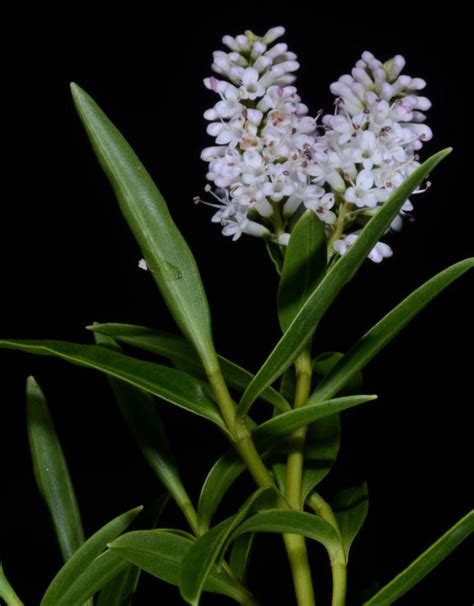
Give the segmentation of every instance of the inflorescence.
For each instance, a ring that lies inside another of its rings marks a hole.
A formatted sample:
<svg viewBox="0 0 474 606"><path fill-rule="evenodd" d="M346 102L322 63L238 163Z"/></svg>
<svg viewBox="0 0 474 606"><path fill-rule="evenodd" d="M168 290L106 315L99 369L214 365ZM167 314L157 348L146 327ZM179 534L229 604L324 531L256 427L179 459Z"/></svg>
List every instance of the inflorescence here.
<svg viewBox="0 0 474 606"><path fill-rule="evenodd" d="M215 145L203 150L201 158L209 164L207 178L211 183L204 188L214 199L205 203L217 209L211 221L222 224L222 233L236 240L244 233L265 238L284 246L288 243L292 226L305 208L314 211L325 225L329 256L342 255L351 245L364 225L390 195L419 164L418 153L424 143L433 137L430 128L424 124L424 112L430 108L431 102L419 93L426 85L424 80L401 74L406 62L400 54L382 64L369 52L365 52L350 73L342 76L329 87L335 99L333 115L311 117L294 84L299 66L296 55L283 43L275 43L285 32L284 27L274 27L261 37L249 32L236 37L224 36L223 42L231 52L215 51L212 68L217 75L204 79L205 86L219 96L218 102L203 114L209 122L207 133L215 138ZM379 242L368 257L376 263L393 254L387 243ZM403 220L414 208L408 199L391 226L391 230L400 231Z"/></svg>

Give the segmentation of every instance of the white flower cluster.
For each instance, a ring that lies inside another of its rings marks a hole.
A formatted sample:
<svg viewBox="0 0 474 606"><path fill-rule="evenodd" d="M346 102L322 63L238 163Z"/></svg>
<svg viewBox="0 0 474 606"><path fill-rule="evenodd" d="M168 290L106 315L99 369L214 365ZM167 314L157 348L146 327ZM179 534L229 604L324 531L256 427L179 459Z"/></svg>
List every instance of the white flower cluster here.
<svg viewBox="0 0 474 606"><path fill-rule="evenodd" d="M213 195L216 201L205 203L217 208L212 220L223 225L223 234L238 239L242 233L267 238L283 246L287 244L295 218L305 208L315 211L326 227L330 255L342 255L354 242L361 227L388 198L391 192L419 165L417 152L433 133L424 123L424 111L430 108L430 101L417 93L426 85L422 79L400 75L406 61L399 55L383 64L366 51L352 71L331 85L331 91L336 97L334 114L324 116L320 125L311 117L293 85L299 65L294 54L282 43L272 44L285 33L283 27L275 27L260 38L251 32L235 37L225 36L223 42L231 52L215 51L212 67L219 77L210 77L204 81L207 88L219 95L220 100L204 114L210 122L206 131L215 138L215 145L203 150L201 158L209 163L207 179L215 185L204 188ZM379 242L368 257L377 263L393 253L387 244ZM413 209L411 202L407 201L392 226L395 231L401 228L403 216Z"/></svg>

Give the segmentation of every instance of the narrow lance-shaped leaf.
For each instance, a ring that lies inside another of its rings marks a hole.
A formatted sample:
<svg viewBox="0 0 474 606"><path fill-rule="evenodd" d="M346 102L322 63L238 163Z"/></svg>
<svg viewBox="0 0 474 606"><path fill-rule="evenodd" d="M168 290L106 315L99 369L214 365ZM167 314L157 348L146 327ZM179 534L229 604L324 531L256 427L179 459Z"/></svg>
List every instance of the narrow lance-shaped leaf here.
<svg viewBox="0 0 474 606"><path fill-rule="evenodd" d="M133 599L139 580L142 571L139 567L130 564L126 561L125 568L115 575L111 581L103 585L96 603L97 606L131 606ZM154 528L158 522L165 507L169 499L169 495L165 493L149 506L147 506L134 522L132 528L135 529L147 529ZM123 564L123 558L120 559Z"/></svg>
<svg viewBox="0 0 474 606"><path fill-rule="evenodd" d="M257 427L253 433L253 440L262 457L267 458L279 444L300 427L308 425L316 421L361 404L376 399L376 395L362 395L335 399L296 409L288 413L284 413L273 418ZM216 462L207 476L201 491L198 507L198 520L200 531L204 532L209 527L210 521L226 492L243 471L245 467L240 458L233 450L229 450Z"/></svg>
<svg viewBox="0 0 474 606"><path fill-rule="evenodd" d="M23 602L19 598L7 578L4 572L2 563L0 561L0 598L4 600L7 606L23 606Z"/></svg>
<svg viewBox="0 0 474 606"><path fill-rule="evenodd" d="M450 148L435 154L414 171L400 186L366 225L352 246L325 275L292 322L243 395L238 407L238 415L244 417L253 403L262 391L273 383L294 361L307 345L317 325L328 308L347 282L349 282L360 267L373 247L391 223L408 197L429 174L440 161L450 153Z"/></svg>
<svg viewBox="0 0 474 606"><path fill-rule="evenodd" d="M275 504L277 493L271 489L258 489L247 500L238 513L214 527L196 541L184 558L180 574L180 591L183 599L194 606L198 605L205 582L213 567L223 556L225 548L231 534L249 514L253 510L264 504L268 506L271 503Z"/></svg>
<svg viewBox="0 0 474 606"><path fill-rule="evenodd" d="M168 583L178 586L181 566L184 558L194 543L192 539L170 530L152 530L150 531L139 531L127 533L110 544L109 548L123 558L141 568L150 574ZM205 591L225 595L232 598L241 603L248 593L240 584L221 568L214 567L208 577L204 587Z"/></svg>
<svg viewBox="0 0 474 606"><path fill-rule="evenodd" d="M122 381L109 376L109 381L121 413L145 459L167 489L187 518L193 531L197 530L195 515L191 505L189 497L181 479L178 468L171 450L157 405L150 395ZM115 341L108 337L95 332L96 343L121 351Z"/></svg>
<svg viewBox="0 0 474 606"><path fill-rule="evenodd" d="M368 493L367 484L365 483L359 486L343 490L335 496L332 504L334 513L337 521L347 562L348 561L350 548L353 542L363 525L368 513Z"/></svg>
<svg viewBox="0 0 474 606"><path fill-rule="evenodd" d="M104 552L108 543L116 538L128 527L143 508L139 507L127 512L115 518L86 540L80 548L76 551L59 571L50 584L45 593L41 602L41 606L65 606L72 603L68 599L68 594L74 591L74 587L75 583L81 583L81 577L98 556ZM111 579L107 577L106 582Z"/></svg>
<svg viewBox="0 0 474 606"><path fill-rule="evenodd" d="M27 428L36 482L50 513L61 552L64 560L68 560L84 541L84 537L79 510L67 465L44 395L33 377L29 377L27 381Z"/></svg>
<svg viewBox="0 0 474 606"><path fill-rule="evenodd" d="M324 226L314 211L306 211L297 222L292 231L285 255L278 293L278 314L281 328L284 332L291 323L319 282L324 274L327 264L327 246Z"/></svg>
<svg viewBox="0 0 474 606"><path fill-rule="evenodd" d="M424 307L453 282L474 266L474 259L467 259L453 265L439 273L419 287L383 318L360 339L344 356L327 376L323 380L309 399L309 403L325 400L336 394L388 344Z"/></svg>
<svg viewBox="0 0 474 606"><path fill-rule="evenodd" d="M156 331L146 327L114 323L107 324L95 324L87 328L93 331L113 338L119 341L141 349L167 358L180 367L185 366L188 372L199 378L205 378L205 371L193 346L182 337L162 331ZM253 378L252 374L238 365L222 356L218 355L219 363L225 380L229 387L241 393L247 388ZM285 398L272 388L268 388L261 394L261 398L284 412L292 409Z"/></svg>
<svg viewBox="0 0 474 606"><path fill-rule="evenodd" d="M195 260L187 244L172 219L165 201L150 176L129 144L91 97L76 84L72 84L71 89L75 105L98 159L116 194L121 210L141 249L151 273L179 327L196 348L207 369L215 369L217 362L212 340L209 306Z"/></svg>
<svg viewBox="0 0 474 606"><path fill-rule="evenodd" d="M471 511L446 532L443 536L418 557L415 561L384 587L374 596L364 604L366 606L386 606L391 605L417 584L439 564L467 538L474 532L474 511Z"/></svg>
<svg viewBox="0 0 474 606"><path fill-rule="evenodd" d="M129 565L127 561L109 550L106 550L95 558L90 564L81 571L75 579L71 586L66 589L61 595L52 600L48 598L48 600L43 599L40 606L47 605L61 606L80 605L89 604L93 596L116 577L125 571ZM109 602L107 606L113 606Z"/></svg>
<svg viewBox="0 0 474 606"><path fill-rule="evenodd" d="M231 541L248 532L257 532L287 534L299 534L319 542L324 545L329 554L334 557L338 553L339 547L339 538L336 531L330 523L316 516L305 512L291 511L287 511L279 509L258 512L243 522L234 532L231 537Z"/></svg>
<svg viewBox="0 0 474 606"><path fill-rule="evenodd" d="M93 345L85 345L59 341L23 340L0 340L0 348L12 349L37 354L55 356L76 364L96 369L108 375L124 381L147 392L160 397L169 402L205 418L213 422L224 430L225 426L215 402L199 381L181 371L161 365L136 359L104 347Z"/></svg>

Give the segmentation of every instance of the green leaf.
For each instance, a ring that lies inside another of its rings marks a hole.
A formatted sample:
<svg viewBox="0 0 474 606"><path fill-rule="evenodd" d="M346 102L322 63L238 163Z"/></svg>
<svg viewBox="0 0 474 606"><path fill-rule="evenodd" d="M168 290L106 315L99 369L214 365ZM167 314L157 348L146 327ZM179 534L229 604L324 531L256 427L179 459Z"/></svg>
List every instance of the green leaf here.
<svg viewBox="0 0 474 606"><path fill-rule="evenodd" d="M128 527L143 508L137 507L115 518L90 537L69 559L53 579L46 591L41 602L41 606L66 606L72 603L69 597L76 591L75 585L83 587L83 575L87 573L88 568L104 551L108 543L116 538ZM108 557L105 561L105 567L103 561L99 562L98 569L105 573L105 569L109 567L114 570L114 574L106 579L107 583L119 570L116 566L117 562ZM92 574L95 574L93 569Z"/></svg>
<svg viewBox="0 0 474 606"><path fill-rule="evenodd" d="M206 296L195 260L187 244L172 219L165 201L148 173L126 140L89 95L73 82L71 89L75 105L97 157L113 188L124 216L142 251L149 269L163 296L176 322L186 336L195 346L207 369L216 369L217 362L212 340L210 314Z"/></svg>
<svg viewBox="0 0 474 606"><path fill-rule="evenodd" d="M363 525L368 513L368 504L369 500L367 484L363 483L362 485L344 490L338 493L333 500L333 509L338 525L347 562L349 558L350 547Z"/></svg>
<svg viewBox="0 0 474 606"><path fill-rule="evenodd" d="M330 523L314 515L305 512L291 511L287 511L277 509L260 512L255 514L243 522L234 532L231 537L231 541L248 532L266 532L282 534L299 534L319 542L324 545L330 555L336 555L339 548L339 538L336 531Z"/></svg>
<svg viewBox="0 0 474 606"><path fill-rule="evenodd" d="M125 570L128 566L128 562L109 550L107 550L94 559L81 573L69 589L62 594L61 597L54 601L42 601L40 605L47 604L58 606L82 605L91 598L114 578Z"/></svg>
<svg viewBox="0 0 474 606"><path fill-rule="evenodd" d="M255 540L255 533L246 533L235 540L232 546L230 557L230 565L233 572L238 580L243 583L246 583L248 570L251 556Z"/></svg>
<svg viewBox="0 0 474 606"><path fill-rule="evenodd" d="M360 267L373 247L386 230L407 198L443 158L449 154L452 149L446 149L435 154L414 171L400 186L366 225L349 251L339 259L332 269L325 275L299 312L242 396L238 408L238 416L244 417L260 393L274 382L294 361L304 349L311 338L315 328L333 301L345 285L349 282Z"/></svg>
<svg viewBox="0 0 474 606"><path fill-rule="evenodd" d="M273 489L258 489L247 500L238 513L214 527L198 539L185 556L180 573L180 590L182 598L194 606L198 606L204 584L214 565L222 559L231 534L249 514L253 510L257 509L263 500L267 506L270 497L274 502L276 493Z"/></svg>
<svg viewBox="0 0 474 606"><path fill-rule="evenodd" d="M141 569L126 562L126 567L117 574L110 582L103 586L97 600L97 606L131 606L141 573ZM132 525L132 529L147 529L155 527L169 499L169 495L165 494L160 497L149 506L145 508Z"/></svg>
<svg viewBox="0 0 474 606"><path fill-rule="evenodd" d="M335 414L341 411L361 404L376 399L375 395L362 395L336 399L310 406L306 406L294 410L288 413L283 413L258 426L253 433L253 438L255 445L265 460L279 444L300 427L309 425L315 421ZM210 521L226 492L243 471L245 467L240 458L233 450L229 450L216 462L207 476L201 491L198 507L198 522L201 533L209 527Z"/></svg>
<svg viewBox="0 0 474 606"><path fill-rule="evenodd" d="M5 348L43 355L55 356L76 364L96 369L110 376L117 378L193 413L206 418L225 430L225 426L216 404L200 382L180 371L161 365L136 359L104 347L93 345L86 345L57 341L23 340L0 340L0 348Z"/></svg>
<svg viewBox="0 0 474 606"><path fill-rule="evenodd" d="M184 338L162 331L156 331L146 327L123 324L109 323L111 324L95 324L87 328L97 333L109 336L119 341L158 355L168 358L180 369L186 369L188 373L199 378L206 378L204 370L195 349ZM218 356L219 363L225 380L228 386L240 393L244 391L253 379L253 375L246 370L222 356ZM272 388L268 388L261 394L261 398L284 412L292 409L283 396Z"/></svg>
<svg viewBox="0 0 474 606"><path fill-rule="evenodd" d="M68 560L84 541L84 535L79 510L67 465L44 395L33 377L28 377L26 389L27 399L27 430L36 482L50 513L62 555L64 560Z"/></svg>
<svg viewBox="0 0 474 606"><path fill-rule="evenodd" d="M292 231L285 256L278 293L278 312L281 329L285 331L294 319L323 276L327 265L327 244L324 226L314 211L306 211L298 220Z"/></svg>
<svg viewBox="0 0 474 606"><path fill-rule="evenodd" d="M389 606L395 602L417 584L439 564L467 538L474 532L474 511L471 511L454 525L439 539L424 552L411 564L384 587L373 597L365 603L365 606Z"/></svg>
<svg viewBox="0 0 474 606"><path fill-rule="evenodd" d="M164 486L174 498L178 506L189 502L189 497L182 482L179 471L170 447L158 408L150 395L122 381L109 376L109 381L121 413L127 425L143 455ZM108 346L119 351L119 347L112 338L96 333L94 334L97 344Z"/></svg>
<svg viewBox="0 0 474 606"><path fill-rule="evenodd" d="M0 561L0 598L6 602L6 606L23 606L23 602L19 598L8 580L4 572L2 563Z"/></svg>
<svg viewBox="0 0 474 606"><path fill-rule="evenodd" d="M153 530L149 531L138 531L127 533L109 545L110 549L128 561L141 568L150 574L168 583L178 586L181 566L184 558L194 543L192 539L188 538L169 530ZM214 567L208 577L204 587L205 591L225 595L240 602L245 590L221 568Z"/></svg>
<svg viewBox="0 0 474 606"><path fill-rule="evenodd" d="M439 273L419 287L384 317L372 328L350 349L333 369L323 380L307 402L311 403L330 398L337 393L387 345L425 306L453 282L474 266L474 259L467 259L453 265Z"/></svg>

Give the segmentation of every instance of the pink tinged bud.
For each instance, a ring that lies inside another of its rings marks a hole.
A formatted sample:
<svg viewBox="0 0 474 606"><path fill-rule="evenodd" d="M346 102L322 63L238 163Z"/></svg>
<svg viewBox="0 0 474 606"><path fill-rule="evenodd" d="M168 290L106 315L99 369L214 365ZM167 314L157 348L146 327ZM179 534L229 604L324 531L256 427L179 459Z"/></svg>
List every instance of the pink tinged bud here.
<svg viewBox="0 0 474 606"><path fill-rule="evenodd" d="M426 81L420 78L413 78L411 81L410 85L410 89L415 90L421 90L426 87Z"/></svg>
<svg viewBox="0 0 474 606"><path fill-rule="evenodd" d="M239 51L239 47L235 39L229 35L225 35L222 39L222 43L232 50L235 51Z"/></svg>
<svg viewBox="0 0 474 606"><path fill-rule="evenodd" d="M340 82L336 82L330 85L330 90L332 94L339 96L350 102L356 106L360 108L362 107L359 99L358 99L347 85Z"/></svg>
<svg viewBox="0 0 474 606"><path fill-rule="evenodd" d="M286 72L291 72L296 71L299 69L300 65L297 61L285 61L279 64L278 63L278 67Z"/></svg>
<svg viewBox="0 0 474 606"><path fill-rule="evenodd" d="M286 74L278 78L278 83L281 85L288 85L294 83L297 77L293 74Z"/></svg>
<svg viewBox="0 0 474 606"><path fill-rule="evenodd" d="M426 116L422 112L416 111L414 111L412 115L412 121L417 123L421 123L425 121L426 120Z"/></svg>
<svg viewBox="0 0 474 606"><path fill-rule="evenodd" d="M223 124L219 122L213 122L207 126L207 133L212 136L215 137L225 128Z"/></svg>
<svg viewBox="0 0 474 606"><path fill-rule="evenodd" d="M375 59L374 55L370 52L368 51L364 51L362 54L362 60L366 63L370 65L370 63L374 61Z"/></svg>
<svg viewBox="0 0 474 606"><path fill-rule="evenodd" d="M394 87L390 84L388 82L384 82L381 88L381 98L387 101L391 100L395 93Z"/></svg>
<svg viewBox="0 0 474 606"><path fill-rule="evenodd" d="M217 90L217 86L219 82L214 76L210 76L212 77L206 78L204 80L204 85L210 90L215 91Z"/></svg>
<svg viewBox="0 0 474 606"><path fill-rule="evenodd" d="M420 96L421 97L416 97L416 103L414 107L419 110L424 111L426 111L430 109L432 104L431 105L431 101L428 98Z"/></svg>
<svg viewBox="0 0 474 606"><path fill-rule="evenodd" d="M433 135L431 129L427 125L423 124L411 124L407 126L413 132L414 132L417 137L423 142L431 140Z"/></svg>
<svg viewBox="0 0 474 606"><path fill-rule="evenodd" d="M263 37L264 43L269 44L273 42L285 34L285 28L281 26L277 26L270 29L269 29Z"/></svg>
<svg viewBox="0 0 474 606"><path fill-rule="evenodd" d="M243 77L244 71L246 70L240 66L232 66L229 71L229 74L232 79L236 81L240 81Z"/></svg>
<svg viewBox="0 0 474 606"><path fill-rule="evenodd" d="M206 120L208 120L213 121L218 119L220 117L219 116L215 109L212 108L205 111L203 115Z"/></svg>
<svg viewBox="0 0 474 606"><path fill-rule="evenodd" d="M385 82L386 82L387 78L385 71L382 67L377 67L376 69L372 68L373 76L374 74L375 83L380 86Z"/></svg>
<svg viewBox="0 0 474 606"><path fill-rule="evenodd" d="M250 50L250 45L247 36L246 36L242 34L235 37L236 43L237 41L238 46L242 51L246 51Z"/></svg>
<svg viewBox="0 0 474 606"><path fill-rule="evenodd" d="M402 88L407 88L411 85L412 78L406 75L401 75L398 79L397 83L398 87Z"/></svg>
<svg viewBox="0 0 474 606"><path fill-rule="evenodd" d="M359 67L355 67L352 71L352 77L359 82L364 86L369 89L373 87L374 83L373 81L367 73L366 70Z"/></svg>
<svg viewBox="0 0 474 606"><path fill-rule="evenodd" d="M236 52L232 52L228 54L228 60L235 63L242 64L243 61L245 64L245 60L240 53Z"/></svg>
<svg viewBox="0 0 474 606"><path fill-rule="evenodd" d="M352 82L354 83L350 87L352 91L360 101L363 101L365 97L366 91L366 89L361 83L357 82Z"/></svg>
<svg viewBox="0 0 474 606"><path fill-rule="evenodd" d="M286 52L288 48L287 44L283 43L280 43L271 48L272 49L267 50L266 55L274 59L280 55Z"/></svg>
<svg viewBox="0 0 474 606"><path fill-rule="evenodd" d="M339 77L338 81L350 87L353 84L354 80L352 76L348 74L346 74Z"/></svg>
<svg viewBox="0 0 474 606"><path fill-rule="evenodd" d="M267 69L272 65L273 61L270 57L266 56L260 56L255 62L253 66L259 73Z"/></svg>
<svg viewBox="0 0 474 606"><path fill-rule="evenodd" d="M389 71L389 76L391 80L395 80L399 75L405 66L406 62L403 56L397 54L393 59Z"/></svg>
<svg viewBox="0 0 474 606"><path fill-rule="evenodd" d="M213 146L204 149L201 153L201 159L207 162L210 162L218 157L224 156L225 152L225 147L221 146Z"/></svg>
<svg viewBox="0 0 474 606"><path fill-rule="evenodd" d="M252 47L251 56L254 60L255 59L259 57L266 51L267 47L264 43L260 41L256 41Z"/></svg>

